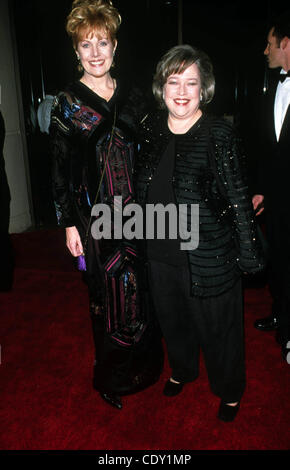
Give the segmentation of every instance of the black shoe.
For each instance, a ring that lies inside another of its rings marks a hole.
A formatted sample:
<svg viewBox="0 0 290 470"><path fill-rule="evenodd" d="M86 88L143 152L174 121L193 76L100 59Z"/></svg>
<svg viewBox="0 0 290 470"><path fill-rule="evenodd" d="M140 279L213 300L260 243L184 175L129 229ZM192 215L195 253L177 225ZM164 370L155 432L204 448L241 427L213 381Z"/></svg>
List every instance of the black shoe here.
<svg viewBox="0 0 290 470"><path fill-rule="evenodd" d="M184 385L184 383L180 382L181 383L176 383L172 382L169 378L166 383L163 390L163 394L166 396L170 397L178 395L182 390Z"/></svg>
<svg viewBox="0 0 290 470"><path fill-rule="evenodd" d="M114 407L119 408L117 409L122 409L122 405L121 398L117 395L111 392L100 392L100 396L109 404Z"/></svg>
<svg viewBox="0 0 290 470"><path fill-rule="evenodd" d="M230 422L234 420L239 410L240 404L239 402L236 406L232 406L228 405L222 401L221 401L218 413L218 418L223 421L226 422Z"/></svg>
<svg viewBox="0 0 290 470"><path fill-rule="evenodd" d="M274 330L278 328L278 317L273 314L272 314L269 316L261 319L257 319L254 324L254 327L259 330L262 331L270 331Z"/></svg>

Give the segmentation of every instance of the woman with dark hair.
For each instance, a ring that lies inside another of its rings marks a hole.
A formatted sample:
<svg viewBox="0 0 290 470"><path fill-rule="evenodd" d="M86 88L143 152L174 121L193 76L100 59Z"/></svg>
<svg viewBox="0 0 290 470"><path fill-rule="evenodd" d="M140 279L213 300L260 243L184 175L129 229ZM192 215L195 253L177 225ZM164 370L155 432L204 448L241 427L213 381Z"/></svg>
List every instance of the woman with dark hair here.
<svg viewBox="0 0 290 470"><path fill-rule="evenodd" d="M134 194L132 179L136 130L143 116L143 100L140 92L112 77L111 70L117 45L116 35L121 22L121 17L111 1L95 0L74 0L67 22L67 31L71 37L78 61L81 78L59 93L54 102L51 117L50 133L51 137L53 191L59 224L66 229L66 244L72 255L78 258L85 272L85 278L89 289L90 309L96 353L94 372L94 386L108 403L118 408L122 408L121 395L135 392L157 381L162 368L162 350L160 334L151 320L143 271L140 267L140 260L135 247L123 239L95 239L92 235L91 228L97 218L91 214L93 207L99 203L107 204L112 214L116 209L114 202L116 197L120 198L124 207L133 200Z"/></svg>
<svg viewBox="0 0 290 470"><path fill-rule="evenodd" d="M215 81L210 60L204 52L187 45L171 48L158 63L153 85L153 92L162 110L152 113L143 122L141 150L136 169L138 177L137 198L141 204L161 204L173 212L173 206L179 211L179 224L194 237L191 247L185 244L181 247L182 230L179 237L173 234L170 213L165 223L165 239L154 238L146 242L149 265L149 280L156 313L165 339L172 374L163 391L166 396L174 396L181 392L184 384L195 380L198 376L200 346L203 352L212 391L221 399L218 416L221 420L232 421L237 414L245 386L245 372L243 330L243 307L241 276L243 272L256 272L263 268L262 248L257 239L255 220L244 176L244 160L239 139L231 126L226 120L207 115L204 109L214 96ZM184 214L184 205L199 208L199 213L190 211Z"/></svg>

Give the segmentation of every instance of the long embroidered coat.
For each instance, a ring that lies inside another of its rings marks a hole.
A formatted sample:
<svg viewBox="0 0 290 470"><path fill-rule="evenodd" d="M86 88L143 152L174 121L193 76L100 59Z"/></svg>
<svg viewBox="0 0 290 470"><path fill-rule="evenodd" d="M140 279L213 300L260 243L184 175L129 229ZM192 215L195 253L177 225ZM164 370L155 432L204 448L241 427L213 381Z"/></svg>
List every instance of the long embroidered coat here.
<svg viewBox="0 0 290 470"><path fill-rule="evenodd" d="M139 91L135 90L129 92L118 84L112 99L108 102L99 97L79 81L69 86L56 97L53 107L50 130L51 144L53 192L59 224L63 227L77 226L84 245L92 208L95 203L102 202L112 208L114 195L122 197L123 207L131 202L134 195L132 179L137 126L141 120L145 101ZM125 394L144 388L158 380L163 364L163 354L160 333L148 307L147 293L143 279L146 275L136 260L136 270L132 248L121 266L117 264L116 250L128 249L126 240L96 240L89 230L86 252L87 269L85 277L89 290L90 302L103 308L103 314L91 314L96 354L94 374L94 386L97 390ZM118 266L112 280L111 266Z"/></svg>

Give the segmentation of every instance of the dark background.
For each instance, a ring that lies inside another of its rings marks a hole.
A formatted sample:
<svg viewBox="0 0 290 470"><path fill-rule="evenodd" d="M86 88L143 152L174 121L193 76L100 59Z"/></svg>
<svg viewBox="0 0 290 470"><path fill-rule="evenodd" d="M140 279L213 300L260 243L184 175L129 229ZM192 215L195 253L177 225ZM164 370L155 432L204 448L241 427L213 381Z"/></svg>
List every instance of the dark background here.
<svg viewBox="0 0 290 470"><path fill-rule="evenodd" d="M250 183L253 184L258 149L255 139L256 125L259 120L259 102L267 87L269 75L263 54L272 17L282 13L287 8L274 0L243 0L218 2L211 0L182 0L182 42L201 48L209 55L213 63L216 80L216 92L215 97L209 108L212 113L233 115L235 123L243 137L248 157ZM49 178L49 159L46 136L40 134L32 115L45 94L54 94L67 83L78 78L76 58L70 40L65 31L66 18L70 10L72 0L12 0L11 5L11 13L15 28L19 60L27 139L30 164L35 221L36 225L55 224L55 218L50 197ZM122 15L122 23L118 37L118 45L115 72L121 79L133 81L146 92L150 93L153 73L157 63L163 53L178 43L179 0L114 0L114 4Z"/></svg>

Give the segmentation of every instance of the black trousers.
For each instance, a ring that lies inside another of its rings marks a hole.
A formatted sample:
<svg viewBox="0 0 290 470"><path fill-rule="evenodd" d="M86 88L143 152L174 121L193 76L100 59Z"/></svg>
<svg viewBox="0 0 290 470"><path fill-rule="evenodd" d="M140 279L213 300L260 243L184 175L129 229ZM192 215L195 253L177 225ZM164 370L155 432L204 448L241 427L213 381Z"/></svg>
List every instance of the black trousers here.
<svg viewBox="0 0 290 470"><path fill-rule="evenodd" d="M245 388L244 336L243 317L243 302L241 280L237 281L233 288L227 292L216 297L198 298L190 295L190 280L188 268L184 266L178 267L172 266L155 261L149 261L149 278L151 291L156 312L167 347L169 363L172 369L172 377L177 381L189 382L195 380L199 374L199 353L201 348L203 352L209 380L212 392L228 403L240 401Z"/></svg>
<svg viewBox="0 0 290 470"><path fill-rule="evenodd" d="M269 283L271 294L273 298L273 311L278 318L279 326L279 335L282 342L285 343L290 340L290 220L289 213L285 212L278 212L277 209L267 209L266 216L266 224L267 238L269 246Z"/></svg>

